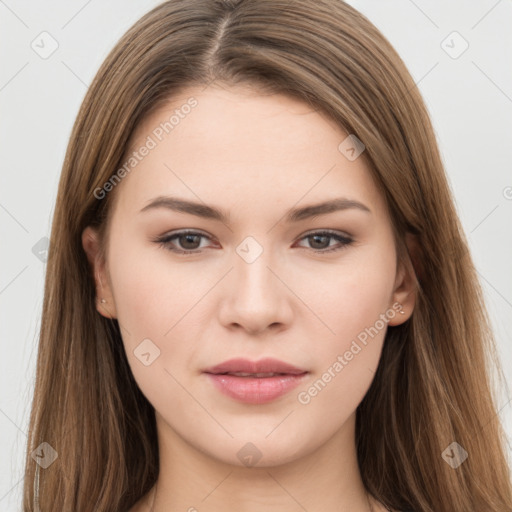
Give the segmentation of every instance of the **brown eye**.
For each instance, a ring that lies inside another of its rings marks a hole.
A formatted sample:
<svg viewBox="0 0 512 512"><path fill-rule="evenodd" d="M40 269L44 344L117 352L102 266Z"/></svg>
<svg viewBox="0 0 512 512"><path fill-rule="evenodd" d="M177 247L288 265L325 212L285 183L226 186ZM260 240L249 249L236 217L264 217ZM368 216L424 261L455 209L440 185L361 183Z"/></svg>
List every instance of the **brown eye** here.
<svg viewBox="0 0 512 512"><path fill-rule="evenodd" d="M308 234L302 238L302 240L307 239L310 244L310 248L316 252L322 253L340 250L351 244L354 240L352 238L336 233L328 231L321 231ZM333 239L338 241L338 245L332 246L330 243Z"/></svg>
<svg viewBox="0 0 512 512"><path fill-rule="evenodd" d="M159 243L161 246L173 252L184 254L200 253L202 248L200 244L202 239L210 239L209 237L201 233L194 231L183 231L172 234L165 235L156 239L155 242Z"/></svg>
<svg viewBox="0 0 512 512"><path fill-rule="evenodd" d="M201 235L193 234L184 234L182 235L178 235L176 239L179 241L179 245L183 248L187 250L193 250L198 248L197 244L200 243Z"/></svg>

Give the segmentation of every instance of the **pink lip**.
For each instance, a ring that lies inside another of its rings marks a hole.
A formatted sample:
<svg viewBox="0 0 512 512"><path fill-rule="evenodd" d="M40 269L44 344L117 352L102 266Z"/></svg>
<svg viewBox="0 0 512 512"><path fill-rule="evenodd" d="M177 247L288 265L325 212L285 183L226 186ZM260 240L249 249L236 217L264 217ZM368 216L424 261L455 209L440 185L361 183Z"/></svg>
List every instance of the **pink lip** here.
<svg viewBox="0 0 512 512"><path fill-rule="evenodd" d="M263 404L276 399L298 386L308 372L287 363L271 358L267 358L254 362L244 359L231 359L204 371L219 391L232 398L245 403L256 404ZM225 374L229 373L279 373L280 375L265 377L245 377Z"/></svg>
<svg viewBox="0 0 512 512"><path fill-rule="evenodd" d="M228 360L213 367L204 370L204 372L213 374L241 372L248 373L273 373L300 374L306 372L306 370L298 368L292 365L273 358L265 358L258 361L252 361L241 358L237 358Z"/></svg>

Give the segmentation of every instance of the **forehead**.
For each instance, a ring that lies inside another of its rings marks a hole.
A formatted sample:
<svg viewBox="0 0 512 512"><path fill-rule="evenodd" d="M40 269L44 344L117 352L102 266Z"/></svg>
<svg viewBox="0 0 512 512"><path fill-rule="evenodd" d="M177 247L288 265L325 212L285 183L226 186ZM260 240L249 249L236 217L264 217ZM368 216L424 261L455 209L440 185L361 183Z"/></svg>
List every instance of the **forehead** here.
<svg viewBox="0 0 512 512"><path fill-rule="evenodd" d="M234 153L238 149L264 145L285 146L290 138L304 136L313 137L315 132L322 131L324 136L326 131L337 132L337 139L344 133L336 124L311 106L293 97L282 94L270 94L262 91L255 86L245 85L226 87L215 85L207 87L196 86L183 89L150 115L145 118L135 131L130 148L135 149L150 134L158 143L172 138L202 139L203 149L207 149L204 143L208 140L228 148Z"/></svg>
<svg viewBox="0 0 512 512"><path fill-rule="evenodd" d="M244 86L228 87L186 87L146 118L136 129L125 158L129 171L118 187L124 207L136 206L139 210L154 196L167 193L176 194L214 204L239 203L247 208L251 201L259 200L258 204L297 203L302 198L307 202L341 195L356 195L379 208L384 206L364 159L348 160L339 149L349 134L323 113L291 96L263 93L256 88Z"/></svg>

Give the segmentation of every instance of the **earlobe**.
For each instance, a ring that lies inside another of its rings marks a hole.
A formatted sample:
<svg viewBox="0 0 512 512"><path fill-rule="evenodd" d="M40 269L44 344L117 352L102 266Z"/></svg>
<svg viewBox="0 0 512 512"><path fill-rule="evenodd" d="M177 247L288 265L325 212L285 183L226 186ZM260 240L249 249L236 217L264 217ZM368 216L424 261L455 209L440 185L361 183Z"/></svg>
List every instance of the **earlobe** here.
<svg viewBox="0 0 512 512"><path fill-rule="evenodd" d="M106 275L105 264L101 256L99 236L97 230L88 225L82 232L82 245L87 257L94 278L96 294L96 309L101 315L107 318L116 318L116 312L115 305L109 284L108 276Z"/></svg>

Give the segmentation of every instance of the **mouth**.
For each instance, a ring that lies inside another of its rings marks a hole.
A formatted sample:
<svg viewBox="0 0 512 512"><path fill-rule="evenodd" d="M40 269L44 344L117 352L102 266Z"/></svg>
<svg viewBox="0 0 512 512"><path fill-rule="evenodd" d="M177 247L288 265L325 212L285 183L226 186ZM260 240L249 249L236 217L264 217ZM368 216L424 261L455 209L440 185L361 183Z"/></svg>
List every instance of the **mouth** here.
<svg viewBox="0 0 512 512"><path fill-rule="evenodd" d="M251 404L263 404L273 401L289 392L301 382L309 372L305 370L275 359L269 358L254 362L243 359L233 359L203 371L215 388L225 395L240 402Z"/></svg>
<svg viewBox="0 0 512 512"><path fill-rule="evenodd" d="M269 373L257 373L235 372L225 372L223 373L211 373L214 375L229 375L233 376L247 378L245 377L258 378L266 378L278 376L289 375L294 375L296 374L284 373L277 373L273 372ZM208 373L210 372L205 372Z"/></svg>

